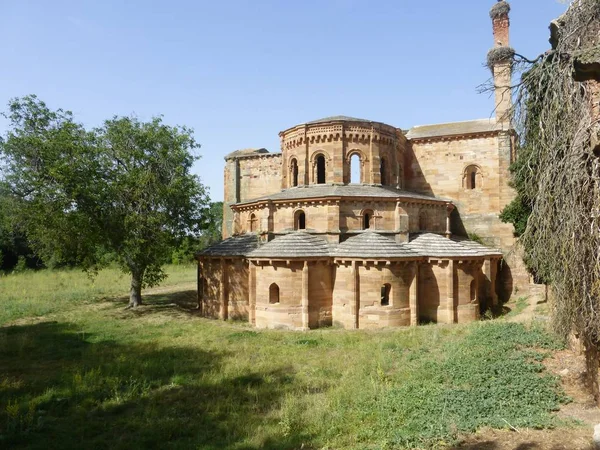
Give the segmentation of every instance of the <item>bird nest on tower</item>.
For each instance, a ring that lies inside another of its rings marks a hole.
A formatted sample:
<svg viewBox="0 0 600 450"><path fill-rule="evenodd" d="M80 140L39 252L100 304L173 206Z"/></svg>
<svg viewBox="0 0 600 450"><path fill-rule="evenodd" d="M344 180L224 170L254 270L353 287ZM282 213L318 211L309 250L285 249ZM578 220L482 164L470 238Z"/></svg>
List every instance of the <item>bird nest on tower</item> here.
<svg viewBox="0 0 600 450"><path fill-rule="evenodd" d="M495 65L499 63L507 63L512 62L515 55L515 50L511 47L505 46L501 46L492 49L488 52L487 57L487 66L492 70Z"/></svg>
<svg viewBox="0 0 600 450"><path fill-rule="evenodd" d="M510 11L510 6L508 2L504 1L499 1L491 8L490 13L490 17L493 19L499 18L505 16L507 16Z"/></svg>

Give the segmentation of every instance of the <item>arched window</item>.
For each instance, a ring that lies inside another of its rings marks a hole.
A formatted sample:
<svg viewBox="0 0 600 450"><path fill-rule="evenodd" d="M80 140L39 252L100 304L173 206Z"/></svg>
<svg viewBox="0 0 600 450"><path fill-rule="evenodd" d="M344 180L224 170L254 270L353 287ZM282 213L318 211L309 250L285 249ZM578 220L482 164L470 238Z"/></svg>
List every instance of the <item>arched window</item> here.
<svg viewBox="0 0 600 450"><path fill-rule="evenodd" d="M476 281L475 279L471 281L470 288L470 298L471 302L474 302L476 299Z"/></svg>
<svg viewBox="0 0 600 450"><path fill-rule="evenodd" d="M280 294L279 287L276 283L272 283L269 288L269 303L272 304L276 304L280 302Z"/></svg>
<svg viewBox="0 0 600 450"><path fill-rule="evenodd" d="M299 210L295 212L294 221L294 229L297 230L302 230L306 229L306 220L305 213L301 210Z"/></svg>
<svg viewBox="0 0 600 450"><path fill-rule="evenodd" d="M249 221L249 228L250 232L256 232L257 230L257 223L258 221L255 214L253 212L250 216Z"/></svg>
<svg viewBox="0 0 600 450"><path fill-rule="evenodd" d="M463 188L470 190L481 188L482 181L483 179L481 171L479 167L475 165L471 165L466 167L463 176Z"/></svg>
<svg viewBox="0 0 600 450"><path fill-rule="evenodd" d="M382 185L387 185L387 175L386 171L387 169L386 165L387 166L385 158L382 157L380 160L380 180Z"/></svg>
<svg viewBox="0 0 600 450"><path fill-rule="evenodd" d="M363 230L366 230L371 228L372 223L373 211L371 210L365 210L363 213L363 222L362 226Z"/></svg>
<svg viewBox="0 0 600 450"><path fill-rule="evenodd" d="M319 155L316 160L317 172L317 184L324 184L326 181L326 169L325 158L323 155Z"/></svg>
<svg viewBox="0 0 600 450"><path fill-rule="evenodd" d="M390 295L391 291L391 285L389 284L384 284L381 288L381 306L388 306L389 304Z"/></svg>
<svg viewBox="0 0 600 450"><path fill-rule="evenodd" d="M291 160L290 168L291 186L294 187L298 186L298 164L296 159L295 158Z"/></svg>
<svg viewBox="0 0 600 450"><path fill-rule="evenodd" d="M359 154L353 154L350 159L350 183L361 183L362 176L361 175L361 162Z"/></svg>

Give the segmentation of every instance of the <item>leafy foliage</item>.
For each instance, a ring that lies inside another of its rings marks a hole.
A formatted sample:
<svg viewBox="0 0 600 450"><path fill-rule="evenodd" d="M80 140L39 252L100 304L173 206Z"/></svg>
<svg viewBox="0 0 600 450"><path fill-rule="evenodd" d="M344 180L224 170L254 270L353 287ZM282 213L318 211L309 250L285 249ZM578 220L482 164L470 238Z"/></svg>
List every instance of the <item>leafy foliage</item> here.
<svg viewBox="0 0 600 450"><path fill-rule="evenodd" d="M12 195L15 206L17 226L26 232L31 247L46 261L62 262L73 261L88 270L95 270L106 261L105 255L111 252L121 268L132 276L131 306L141 303L141 287L154 285L165 277L161 266L170 259L173 246L187 236L199 234L203 223L207 201L205 190L191 170L195 157L191 152L198 147L189 128L164 125L159 117L146 123L131 117L118 117L105 121L102 127L89 131L75 121L71 112L60 110L52 111L34 96L11 100L7 117L10 122L10 131L0 144L0 151L6 163L3 169L4 183Z"/></svg>

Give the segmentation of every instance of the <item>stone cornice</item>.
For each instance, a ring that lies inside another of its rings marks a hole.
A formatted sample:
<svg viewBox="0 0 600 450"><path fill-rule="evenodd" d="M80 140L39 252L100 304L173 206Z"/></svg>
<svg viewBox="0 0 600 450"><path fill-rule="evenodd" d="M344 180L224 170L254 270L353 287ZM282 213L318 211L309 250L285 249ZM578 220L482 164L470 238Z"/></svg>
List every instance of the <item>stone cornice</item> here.
<svg viewBox="0 0 600 450"><path fill-rule="evenodd" d="M444 207L447 208L447 205L453 205L453 203L446 200L426 199L418 199L410 197L396 196L398 197L370 197L358 196L354 197L348 196L327 196L302 199L290 199L272 200L266 199L254 202L242 203L234 204L229 206L235 211L248 211L266 207L270 204L281 206L291 206L315 204L320 205L325 205L338 204L342 202L388 203L399 203L403 205L417 204L420 205Z"/></svg>
<svg viewBox="0 0 600 450"><path fill-rule="evenodd" d="M278 157L282 157L282 153L278 152L276 153L261 153L244 155L230 156L226 156L224 159L227 161L231 160L250 159L268 159Z"/></svg>

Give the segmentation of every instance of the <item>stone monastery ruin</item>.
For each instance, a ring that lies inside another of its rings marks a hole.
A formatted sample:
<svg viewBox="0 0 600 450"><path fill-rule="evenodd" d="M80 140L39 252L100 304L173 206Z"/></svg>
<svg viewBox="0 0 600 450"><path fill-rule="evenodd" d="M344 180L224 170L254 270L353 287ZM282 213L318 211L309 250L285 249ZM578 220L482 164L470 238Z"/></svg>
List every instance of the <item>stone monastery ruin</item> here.
<svg viewBox="0 0 600 450"><path fill-rule="evenodd" d="M494 52L508 58L496 58L492 65L495 87L495 118L415 127L407 131L384 123L343 116L330 117L298 125L281 132L281 153L270 153L264 149L239 150L226 156L223 241L198 254L198 296L203 315L223 319L244 319L258 327L305 330L335 324L349 329L406 326L422 322L459 323L476 320L483 311L508 298L515 288L527 291L530 279L514 247L513 227L498 220L499 213L515 196L508 184L510 163L515 159L515 142L508 115L511 104L509 88L511 75L510 52ZM501 0L491 10L495 48L509 49L509 5ZM467 232L476 234L493 249L466 238ZM359 172L360 179L352 179L352 174Z"/></svg>

